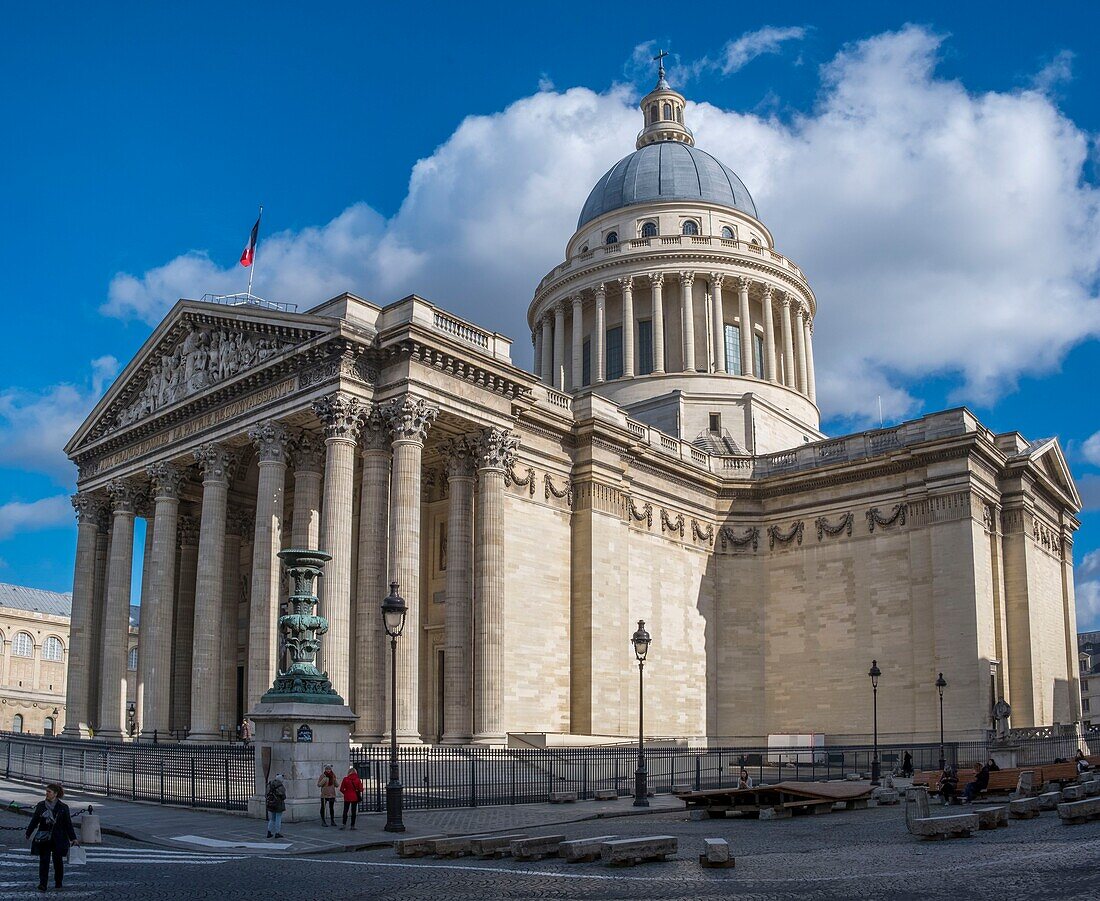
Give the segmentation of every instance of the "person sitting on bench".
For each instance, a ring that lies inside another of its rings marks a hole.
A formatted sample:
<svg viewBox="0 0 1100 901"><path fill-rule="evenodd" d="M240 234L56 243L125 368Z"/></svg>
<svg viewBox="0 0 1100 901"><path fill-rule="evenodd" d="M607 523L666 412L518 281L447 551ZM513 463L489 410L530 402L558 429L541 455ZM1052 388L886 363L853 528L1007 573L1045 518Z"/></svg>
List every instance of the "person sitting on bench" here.
<svg viewBox="0 0 1100 901"><path fill-rule="evenodd" d="M957 799L958 779L951 765L946 765L941 775L938 788L945 806L955 803Z"/></svg>
<svg viewBox="0 0 1100 901"><path fill-rule="evenodd" d="M990 772L995 772L1000 770L1000 768L991 756L988 760L986 765Z"/></svg>
<svg viewBox="0 0 1100 901"><path fill-rule="evenodd" d="M747 769L741 768L737 785L737 790L748 789L754 788L753 781L749 775Z"/></svg>
<svg viewBox="0 0 1100 901"><path fill-rule="evenodd" d="M964 790L962 802L966 804L970 803L982 792L988 789L990 770L988 763L979 769L974 780L966 785Z"/></svg>
<svg viewBox="0 0 1100 901"><path fill-rule="evenodd" d="M1078 749L1074 759L1078 774L1080 774L1091 770L1091 766L1081 749Z"/></svg>

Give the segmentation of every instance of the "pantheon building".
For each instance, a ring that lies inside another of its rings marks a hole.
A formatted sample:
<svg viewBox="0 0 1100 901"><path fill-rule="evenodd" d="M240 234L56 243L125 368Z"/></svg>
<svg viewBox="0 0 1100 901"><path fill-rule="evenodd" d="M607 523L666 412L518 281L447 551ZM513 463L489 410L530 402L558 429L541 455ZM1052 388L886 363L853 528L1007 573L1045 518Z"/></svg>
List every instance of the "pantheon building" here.
<svg viewBox="0 0 1100 901"><path fill-rule="evenodd" d="M398 737L405 742L502 743L513 733L629 737L637 724L638 677L629 638L641 618L654 637L646 669L646 723L651 734L723 742L762 742L777 733L823 733L829 743L864 739L872 732L870 662L879 661L879 733L906 741L938 737L937 674L949 680L944 722L949 739L983 738L996 699L1010 702L1014 728L1074 723L1080 719L1071 551L1080 501L1058 441L992 432L963 407L839 438L822 434L816 398L814 340L819 305L805 272L783 255L739 176L695 144L681 96L662 75L644 100L638 144L591 189L561 263L541 278L529 307L534 373L515 365L510 339L412 294L385 307L346 293L303 312L284 304L178 301L66 446L79 474L66 733L118 737L124 732L131 570L142 560L137 716L140 732L216 741L270 686L283 657L275 624L287 593L276 554L285 547L319 547L332 554L321 588L321 610L330 622L322 665L358 717L353 740L376 743L386 734L388 648L378 609L392 579L411 606L398 653ZM134 547L136 517L145 519L144 547Z"/></svg>

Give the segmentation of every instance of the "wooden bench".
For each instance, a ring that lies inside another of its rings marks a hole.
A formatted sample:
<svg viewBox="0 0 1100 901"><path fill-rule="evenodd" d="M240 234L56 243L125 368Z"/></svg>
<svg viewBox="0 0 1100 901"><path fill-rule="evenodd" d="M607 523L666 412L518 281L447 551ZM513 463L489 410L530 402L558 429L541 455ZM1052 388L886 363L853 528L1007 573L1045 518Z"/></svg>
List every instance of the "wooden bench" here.
<svg viewBox="0 0 1100 901"><path fill-rule="evenodd" d="M1057 783L1061 785L1075 782L1078 777L1076 764L1071 762L1057 764L1043 765L1037 775L1043 784Z"/></svg>
<svg viewBox="0 0 1100 901"><path fill-rule="evenodd" d="M678 852L678 839L673 836L651 836L638 838L615 840L603 843L601 847L601 859L609 865L629 866L648 861L665 861Z"/></svg>

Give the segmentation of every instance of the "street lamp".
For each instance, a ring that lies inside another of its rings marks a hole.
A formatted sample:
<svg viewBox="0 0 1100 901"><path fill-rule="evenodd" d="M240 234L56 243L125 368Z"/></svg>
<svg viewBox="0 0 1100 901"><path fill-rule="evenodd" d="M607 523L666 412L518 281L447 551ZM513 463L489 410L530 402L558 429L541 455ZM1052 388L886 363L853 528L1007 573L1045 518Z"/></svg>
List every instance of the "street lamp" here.
<svg viewBox="0 0 1100 901"><path fill-rule="evenodd" d="M943 698L947 683L941 671L935 683L939 696L940 737L939 769L942 772L945 766L944 739Z"/></svg>
<svg viewBox="0 0 1100 901"><path fill-rule="evenodd" d="M648 777L644 746L643 691L644 691L643 676L644 665L651 640L651 636L645 629L644 620L638 620L638 628L631 639L639 666L639 722L638 759L635 777L635 788L633 806L640 807L648 807Z"/></svg>
<svg viewBox="0 0 1100 901"><path fill-rule="evenodd" d="M877 739L877 694L878 680L881 675L881 671L877 665L877 660L872 660L872 666L868 673L872 683L873 693L873 753L871 775L871 786L879 786L880 768Z"/></svg>
<svg viewBox="0 0 1100 901"><path fill-rule="evenodd" d="M396 721L397 703L396 699L397 679L396 670L397 664L396 651L398 638L402 633L408 608L406 603L399 593L399 584L391 581L389 594L382 603L381 610L385 631L390 638L391 650L391 727L390 754L390 772L386 790L387 821L384 826L384 831L397 832L406 832L402 819L402 785L400 779L397 752Z"/></svg>
<svg viewBox="0 0 1100 901"><path fill-rule="evenodd" d="M136 705L134 701L129 701L127 707L128 733L131 738L133 737L136 731Z"/></svg>

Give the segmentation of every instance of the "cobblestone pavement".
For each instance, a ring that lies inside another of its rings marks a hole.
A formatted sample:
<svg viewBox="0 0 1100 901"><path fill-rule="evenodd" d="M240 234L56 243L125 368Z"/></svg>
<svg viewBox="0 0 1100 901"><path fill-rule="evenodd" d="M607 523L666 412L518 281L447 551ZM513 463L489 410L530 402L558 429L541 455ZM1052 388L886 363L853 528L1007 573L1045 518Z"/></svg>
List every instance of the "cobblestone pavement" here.
<svg viewBox="0 0 1100 901"><path fill-rule="evenodd" d="M540 862L401 860L388 851L285 857L171 851L116 838L89 850L89 865L68 872L65 896L122 899L228 898L253 893L272 900L333 896L378 899L571 899L700 899L723 898L766 899L1014 899L1021 898L1095 899L1100 892L1100 822L1065 827L1054 813L961 840L922 843L906 834L902 809L889 807L778 821L736 819L689 821L683 812L578 823L530 832L565 832L570 838L614 833L619 835L674 834L681 840L677 860L619 870L595 864L567 864L553 859ZM0 897L34 897L35 862L10 830L0 832L0 876ZM733 870L702 870L696 860L706 836L727 838L738 861Z"/></svg>

